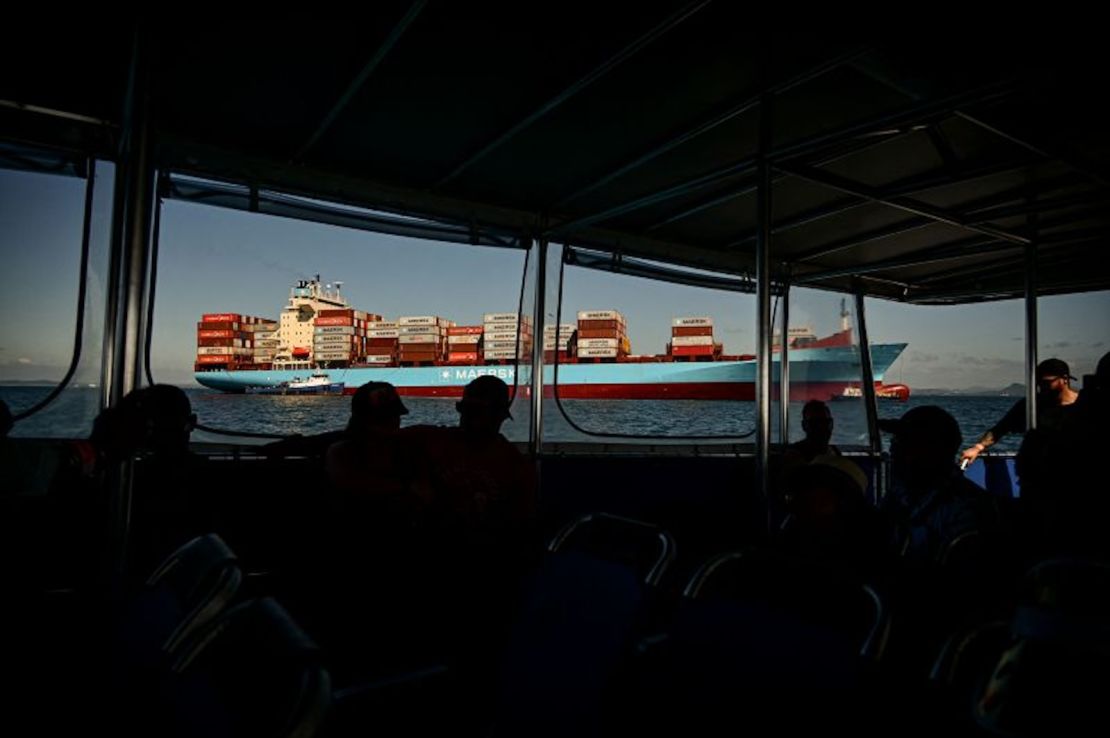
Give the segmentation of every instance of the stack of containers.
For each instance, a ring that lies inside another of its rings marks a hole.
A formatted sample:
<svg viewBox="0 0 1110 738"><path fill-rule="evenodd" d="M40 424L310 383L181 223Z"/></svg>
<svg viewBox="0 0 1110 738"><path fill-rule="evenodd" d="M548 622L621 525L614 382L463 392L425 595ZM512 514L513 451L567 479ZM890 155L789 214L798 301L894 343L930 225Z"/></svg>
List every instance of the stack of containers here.
<svg viewBox="0 0 1110 738"><path fill-rule="evenodd" d="M527 360L531 357L533 337L531 318L513 313L488 313L483 316L483 360L487 362L495 362Z"/></svg>
<svg viewBox="0 0 1110 738"><path fill-rule="evenodd" d="M544 345L544 362L548 364L555 363L557 351L558 363L567 363L569 342L576 326L572 324L564 324L559 326L545 326L543 339Z"/></svg>
<svg viewBox="0 0 1110 738"><path fill-rule="evenodd" d="M256 317L230 313L202 314L202 319L197 325L197 347L196 368L201 369L209 369L223 367L229 369L252 367L254 363L254 332L246 329L247 324L251 326L268 321Z"/></svg>
<svg viewBox="0 0 1110 738"><path fill-rule="evenodd" d="M434 363L442 360L444 356L447 321L435 316L403 316L398 319L399 362L406 365Z"/></svg>
<svg viewBox="0 0 1110 738"><path fill-rule="evenodd" d="M397 321L369 321L367 333L367 346L364 359L367 364L381 366L388 366L395 365L398 359L398 347L399 327Z"/></svg>
<svg viewBox="0 0 1110 738"><path fill-rule="evenodd" d="M457 364L477 364L481 359L480 347L483 335L483 325L475 326L453 326L447 328L447 362Z"/></svg>
<svg viewBox="0 0 1110 738"><path fill-rule="evenodd" d="M668 348L668 354L677 358L699 360L712 357L720 353L721 346L714 341L712 317L680 317L672 320L672 336Z"/></svg>
<svg viewBox="0 0 1110 738"><path fill-rule="evenodd" d="M314 324L313 357L316 362L341 363L352 363L360 360L366 355L368 323L380 321L381 316L373 315L351 308L341 309L322 309L318 311Z"/></svg>
<svg viewBox="0 0 1110 738"><path fill-rule="evenodd" d="M578 312L577 358L582 359L617 359L630 355L630 344L627 334L626 321L620 312L609 310L591 310Z"/></svg>
<svg viewBox="0 0 1110 738"><path fill-rule="evenodd" d="M271 365L274 359L279 345L278 332L278 324L270 319L244 316L241 327L245 332L251 334L253 339L253 348L252 359L254 364L261 367Z"/></svg>

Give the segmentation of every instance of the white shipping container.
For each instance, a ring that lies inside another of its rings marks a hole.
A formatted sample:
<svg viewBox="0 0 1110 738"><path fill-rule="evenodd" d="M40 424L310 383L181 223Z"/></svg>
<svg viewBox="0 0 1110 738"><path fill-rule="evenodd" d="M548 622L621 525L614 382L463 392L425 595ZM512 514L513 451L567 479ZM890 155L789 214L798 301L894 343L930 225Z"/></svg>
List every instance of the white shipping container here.
<svg viewBox="0 0 1110 738"><path fill-rule="evenodd" d="M483 322L498 322L511 321L515 322L519 319L519 315L516 313L488 313L483 315Z"/></svg>
<svg viewBox="0 0 1110 738"><path fill-rule="evenodd" d="M320 361L348 361L352 358L348 352L328 352L324 353L317 353L315 356L315 360Z"/></svg>
<svg viewBox="0 0 1110 738"><path fill-rule="evenodd" d="M385 364L392 363L394 359L391 355L368 355L365 357L365 362L369 364Z"/></svg>
<svg viewBox="0 0 1110 738"><path fill-rule="evenodd" d="M400 326L438 326L440 318L434 316L403 316L398 318L397 323Z"/></svg>
<svg viewBox="0 0 1110 738"><path fill-rule="evenodd" d="M517 331L491 331L484 334L487 341L517 341Z"/></svg>
<svg viewBox="0 0 1110 738"><path fill-rule="evenodd" d="M615 349L619 348L620 343L620 339L612 338L602 338L598 339L579 339L578 344L580 350L584 348Z"/></svg>
<svg viewBox="0 0 1110 738"><path fill-rule="evenodd" d="M396 329L399 327L397 321L369 321L366 326L370 329Z"/></svg>
<svg viewBox="0 0 1110 738"><path fill-rule="evenodd" d="M516 341L486 341L483 345L485 350L501 350L516 349L518 345ZM530 350L531 346L531 342L524 342L519 345L522 351Z"/></svg>
<svg viewBox="0 0 1110 738"><path fill-rule="evenodd" d="M372 329L368 331L368 337L373 338L399 338L399 329L394 328L392 329Z"/></svg>
<svg viewBox="0 0 1110 738"><path fill-rule="evenodd" d="M343 335L352 335L356 333L356 328L352 326L323 326L314 328L314 335L332 334Z"/></svg>
<svg viewBox="0 0 1110 738"><path fill-rule="evenodd" d="M480 341L482 337L481 335L463 335L459 336L448 336L447 340L449 345L453 346L458 345L477 345Z"/></svg>
<svg viewBox="0 0 1110 738"><path fill-rule="evenodd" d="M614 348L585 348L587 349L579 348L578 352L578 356L584 358L615 358L618 354L618 350Z"/></svg>
<svg viewBox="0 0 1110 738"><path fill-rule="evenodd" d="M517 359L517 352L514 350L507 350L499 349L497 350L486 350L483 355L485 359ZM526 353L522 352L520 357L527 357Z"/></svg>
<svg viewBox="0 0 1110 738"><path fill-rule="evenodd" d="M714 336L673 336L671 340L672 346L694 346L713 345L714 341Z"/></svg>
<svg viewBox="0 0 1110 738"><path fill-rule="evenodd" d="M420 325L406 325L398 328L400 335L409 335L431 333L439 334L443 329L434 326Z"/></svg>
<svg viewBox="0 0 1110 738"><path fill-rule="evenodd" d="M713 319L710 317L681 317L672 319L672 327L704 327L713 325Z"/></svg>
<svg viewBox="0 0 1110 738"><path fill-rule="evenodd" d="M197 355L250 355L250 349L227 347L197 347Z"/></svg>
<svg viewBox="0 0 1110 738"><path fill-rule="evenodd" d="M619 312L610 310L590 310L578 312L577 316L578 320L615 320L623 322L624 318Z"/></svg>
<svg viewBox="0 0 1110 738"><path fill-rule="evenodd" d="M404 335L399 336L399 343L403 344L426 343L432 343L439 344L441 343L439 335L435 333L430 334Z"/></svg>

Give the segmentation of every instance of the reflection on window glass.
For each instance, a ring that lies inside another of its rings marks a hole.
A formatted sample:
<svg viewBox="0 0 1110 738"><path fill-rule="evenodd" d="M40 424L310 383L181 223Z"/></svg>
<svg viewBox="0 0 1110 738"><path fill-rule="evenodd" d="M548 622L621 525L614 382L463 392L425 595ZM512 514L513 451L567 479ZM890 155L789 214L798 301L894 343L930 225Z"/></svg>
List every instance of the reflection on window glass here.
<svg viewBox="0 0 1110 738"><path fill-rule="evenodd" d="M456 425L455 401L467 383L483 373L499 376L512 386L516 380L518 354L528 359L531 349L531 303L518 316L524 251L432 242L172 201L163 206L151 363L154 380L186 387L201 423L209 427L278 435L311 434L344 428L350 415L350 393L369 380L391 382L410 411L403 424ZM506 423L501 432L514 441L528 438L528 418L513 408L516 419ZM193 440L226 442L228 437L198 432Z"/></svg>
<svg viewBox="0 0 1110 738"><path fill-rule="evenodd" d="M549 314L543 337L546 369L555 383L554 364L558 361L557 391L562 413L553 419L549 410L545 416L545 439L551 441L582 439L583 434L679 437L688 436L744 437L754 429L755 331L755 300L752 295L688 286L577 267L565 267L560 315Z"/></svg>
<svg viewBox="0 0 1110 738"><path fill-rule="evenodd" d="M907 402L879 399L879 417L898 417L911 407L922 405L937 405L951 413L959 424L966 444L970 444L1000 419L1024 393L1024 303L1018 300L956 306L916 306L869 298L866 307L870 342L874 344L906 344L906 348L885 372L883 383L903 385L910 391ZM991 450L997 452L1015 452L1020 444L1020 436L1009 436ZM884 433L884 446L890 443Z"/></svg>
<svg viewBox="0 0 1110 738"><path fill-rule="evenodd" d="M0 326L0 396L16 413L32 407L49 394L66 374L73 357L86 186L86 180L73 177L0 170L0 240L6 280L0 295L0 309L5 317ZM11 435L25 437L87 437L99 408L104 292L111 205L112 166L100 161L97 168L90 232L90 249L81 358L70 384L50 405L16 424Z"/></svg>
<svg viewBox="0 0 1110 738"><path fill-rule="evenodd" d="M1072 389L1080 390L1094 373L1100 358L1110 352L1110 292L1103 291L1073 295L1044 297L1038 300L1038 357L1041 361L1051 358L1063 360L1076 380L1071 382Z"/></svg>

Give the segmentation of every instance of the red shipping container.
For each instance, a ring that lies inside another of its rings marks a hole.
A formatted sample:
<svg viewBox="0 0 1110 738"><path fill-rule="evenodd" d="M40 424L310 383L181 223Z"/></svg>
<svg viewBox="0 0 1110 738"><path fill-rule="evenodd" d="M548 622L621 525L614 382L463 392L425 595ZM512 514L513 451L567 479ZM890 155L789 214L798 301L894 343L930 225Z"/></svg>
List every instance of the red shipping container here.
<svg viewBox="0 0 1110 738"><path fill-rule="evenodd" d="M712 356L717 349L715 346L707 346L674 346L671 350L672 355L677 356Z"/></svg>
<svg viewBox="0 0 1110 738"><path fill-rule="evenodd" d="M680 337L697 336L713 336L713 326L680 326L672 328L672 336Z"/></svg>
<svg viewBox="0 0 1110 738"><path fill-rule="evenodd" d="M439 343L431 342L426 342L422 343L411 343L399 344L401 352L440 352L441 346Z"/></svg>
<svg viewBox="0 0 1110 738"><path fill-rule="evenodd" d="M198 339L211 338L236 338L236 332L231 330L197 330Z"/></svg>
<svg viewBox="0 0 1110 738"><path fill-rule="evenodd" d="M453 362L474 362L478 361L478 352L450 352L448 355L448 361Z"/></svg>
<svg viewBox="0 0 1110 738"><path fill-rule="evenodd" d="M390 348L395 347L399 344L397 338L369 338L367 341L367 345L371 347Z"/></svg>
<svg viewBox="0 0 1110 738"><path fill-rule="evenodd" d="M348 308L346 309L322 309L317 312L317 317L354 317L354 312L353 308Z"/></svg>
<svg viewBox="0 0 1110 738"><path fill-rule="evenodd" d="M317 317L314 322L315 326L352 326L354 319L351 317L335 316L333 317Z"/></svg>
<svg viewBox="0 0 1110 738"><path fill-rule="evenodd" d="M197 325L198 330L239 330L240 326L240 323L229 321L207 321L203 322L198 322Z"/></svg>
<svg viewBox="0 0 1110 738"><path fill-rule="evenodd" d="M206 323L211 322L241 322L242 318L241 314L219 313L212 314L202 314L202 321Z"/></svg>
<svg viewBox="0 0 1110 738"><path fill-rule="evenodd" d="M432 362L440 359L442 355L438 352L430 351L422 351L418 352L402 352L399 357L399 361L404 362Z"/></svg>
<svg viewBox="0 0 1110 738"><path fill-rule="evenodd" d="M483 326L457 326L447 328L447 335L450 336L473 335L482 335L484 328Z"/></svg>
<svg viewBox="0 0 1110 738"><path fill-rule="evenodd" d="M199 338L197 341L197 347L233 347L236 339L228 338Z"/></svg>
<svg viewBox="0 0 1110 738"><path fill-rule="evenodd" d="M229 355L205 355L201 356L197 356L195 361L199 364L226 364L233 361L234 357Z"/></svg>
<svg viewBox="0 0 1110 738"><path fill-rule="evenodd" d="M371 355L378 356L392 356L396 351L390 347L370 347L365 350L365 354L369 356Z"/></svg>
<svg viewBox="0 0 1110 738"><path fill-rule="evenodd" d="M615 330L625 327L621 321L613 320L579 320L577 324L579 330Z"/></svg>
<svg viewBox="0 0 1110 738"><path fill-rule="evenodd" d="M614 329L590 329L586 330L579 330L578 335L578 339L621 339L624 335L622 331Z"/></svg>

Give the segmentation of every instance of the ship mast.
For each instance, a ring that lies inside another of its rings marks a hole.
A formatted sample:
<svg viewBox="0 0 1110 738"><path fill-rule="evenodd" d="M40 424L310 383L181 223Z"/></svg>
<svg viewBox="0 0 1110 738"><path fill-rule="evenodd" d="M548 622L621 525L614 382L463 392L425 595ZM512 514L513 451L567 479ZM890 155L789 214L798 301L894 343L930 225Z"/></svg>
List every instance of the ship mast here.
<svg viewBox="0 0 1110 738"><path fill-rule="evenodd" d="M840 313L841 323L840 330L843 332L850 330L851 326L850 321L850 314L846 307L846 298L842 298L841 301Z"/></svg>

